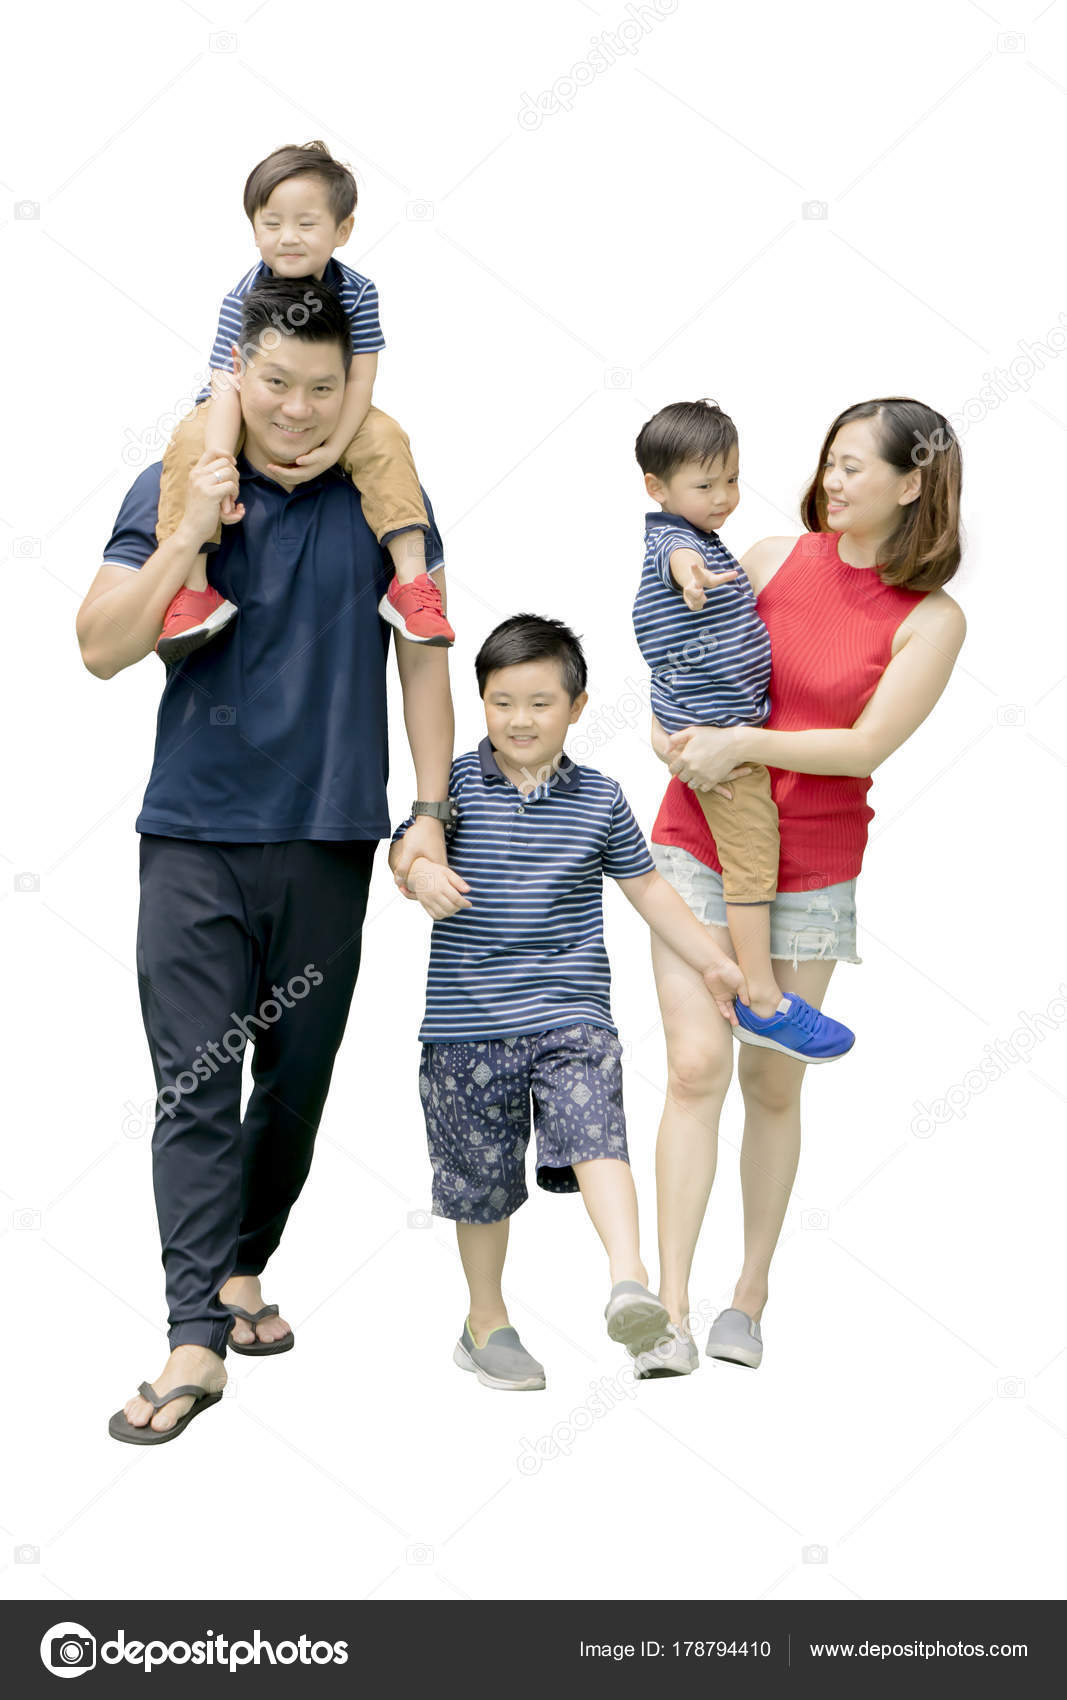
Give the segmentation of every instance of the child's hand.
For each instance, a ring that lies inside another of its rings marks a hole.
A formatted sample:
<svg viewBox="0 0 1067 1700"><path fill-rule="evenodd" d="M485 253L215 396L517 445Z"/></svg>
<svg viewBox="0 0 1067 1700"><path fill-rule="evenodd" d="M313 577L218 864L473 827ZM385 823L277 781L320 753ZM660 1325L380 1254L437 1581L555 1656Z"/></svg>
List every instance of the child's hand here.
<svg viewBox="0 0 1067 1700"><path fill-rule="evenodd" d="M235 496L227 492L223 498L220 509L220 520L225 525L238 523L244 515L244 507L240 505ZM237 481L239 490L239 477L235 467L233 476Z"/></svg>
<svg viewBox="0 0 1067 1700"><path fill-rule="evenodd" d="M704 972L703 979L721 1014L734 1026L738 1023L732 1000L739 996L744 1003L749 1001L746 983L738 965L724 955L718 963Z"/></svg>
<svg viewBox="0 0 1067 1700"><path fill-rule="evenodd" d="M683 589L683 598L691 611L700 611L705 605L707 589L716 588L737 578L737 569L732 569L713 573L705 567L694 562L691 566L691 580Z"/></svg>
<svg viewBox="0 0 1067 1700"><path fill-rule="evenodd" d="M467 882L455 871L444 864L434 862L425 857L417 857L412 863L407 873L406 883L397 875L395 881L404 894L416 898L434 920L447 918L462 909L472 907L471 901L464 895L470 888Z"/></svg>
<svg viewBox="0 0 1067 1700"><path fill-rule="evenodd" d="M338 455L326 445L320 446L300 456L289 466L270 465L267 471L280 474L289 482L303 482L320 474L336 463Z"/></svg>

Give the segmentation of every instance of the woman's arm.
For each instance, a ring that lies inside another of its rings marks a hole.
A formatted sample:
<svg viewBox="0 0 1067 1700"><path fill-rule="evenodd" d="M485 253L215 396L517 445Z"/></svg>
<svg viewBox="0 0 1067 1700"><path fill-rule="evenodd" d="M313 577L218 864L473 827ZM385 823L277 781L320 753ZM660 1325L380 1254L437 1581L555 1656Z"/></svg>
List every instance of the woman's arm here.
<svg viewBox="0 0 1067 1700"><path fill-rule="evenodd" d="M912 734L928 716L945 688L966 633L962 609L944 592L935 592L909 615L910 634L884 671L877 688L852 727L782 732L760 727L700 728L675 734L670 739L672 773L697 789L708 789L719 782L740 762L756 762L790 771L814 774L868 776Z"/></svg>

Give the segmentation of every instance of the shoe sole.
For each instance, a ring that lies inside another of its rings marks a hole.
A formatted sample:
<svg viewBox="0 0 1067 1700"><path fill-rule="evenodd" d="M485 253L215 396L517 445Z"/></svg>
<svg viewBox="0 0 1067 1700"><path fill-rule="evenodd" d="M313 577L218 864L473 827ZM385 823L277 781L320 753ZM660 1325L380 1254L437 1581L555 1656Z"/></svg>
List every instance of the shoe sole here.
<svg viewBox="0 0 1067 1700"><path fill-rule="evenodd" d="M160 638L155 651L167 665L172 665L210 642L231 624L237 615L237 609L230 605L230 611L219 608L199 626L172 638Z"/></svg>
<svg viewBox="0 0 1067 1700"><path fill-rule="evenodd" d="M650 1351L663 1336L670 1319L669 1311L659 1301L636 1299L621 1305L607 1317L607 1332L612 1340L629 1348L635 1356Z"/></svg>
<svg viewBox="0 0 1067 1700"><path fill-rule="evenodd" d="M453 1356L454 1363L464 1370L475 1374L481 1384L493 1390L512 1391L544 1390L546 1385L544 1376L515 1380L493 1377L476 1363L460 1342L456 1344Z"/></svg>
<svg viewBox="0 0 1067 1700"><path fill-rule="evenodd" d="M709 1347L705 1349L708 1357L720 1361L754 1369L759 1367L762 1360L762 1352L758 1353L747 1352L744 1347L724 1347L713 1350Z"/></svg>
<svg viewBox="0 0 1067 1700"><path fill-rule="evenodd" d="M378 610L381 618L396 629L409 641L440 647L453 647L454 640L441 635L435 636L419 636L408 631L401 615L394 608L386 596L379 601Z"/></svg>
<svg viewBox="0 0 1067 1700"><path fill-rule="evenodd" d="M810 1056L791 1049L767 1037L755 1034L739 1025L733 1029L737 1041L758 1047L770 1049L807 1065L813 1065L835 1061L848 1054L852 1046L832 1057L822 1057Z"/></svg>

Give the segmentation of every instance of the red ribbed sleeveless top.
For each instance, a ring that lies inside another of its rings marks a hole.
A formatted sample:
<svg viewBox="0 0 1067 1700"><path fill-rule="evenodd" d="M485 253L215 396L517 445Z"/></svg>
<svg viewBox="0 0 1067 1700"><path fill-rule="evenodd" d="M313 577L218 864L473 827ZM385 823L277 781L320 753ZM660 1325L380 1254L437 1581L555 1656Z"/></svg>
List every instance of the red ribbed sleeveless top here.
<svg viewBox="0 0 1067 1700"><path fill-rule="evenodd" d="M770 635L772 652L770 729L785 731L851 727L872 695L890 658L896 628L926 594L883 585L875 569L853 568L840 560L836 533L809 533L802 537L756 599ZM867 805L870 777L808 775L770 768L772 791L779 811L781 844L778 887L784 891L814 889L858 876L874 811ZM716 871L722 870L695 792L672 777L651 832L653 842L679 846Z"/></svg>

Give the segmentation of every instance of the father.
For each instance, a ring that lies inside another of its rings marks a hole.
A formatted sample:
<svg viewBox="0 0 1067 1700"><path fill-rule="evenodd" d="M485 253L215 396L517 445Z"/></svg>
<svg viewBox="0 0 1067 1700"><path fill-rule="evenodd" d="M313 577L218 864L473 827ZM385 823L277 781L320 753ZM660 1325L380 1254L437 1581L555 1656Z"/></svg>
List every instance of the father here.
<svg viewBox="0 0 1067 1700"><path fill-rule="evenodd" d="M290 462L328 439L340 412L351 353L347 320L338 298L315 281L271 278L247 295L238 357L245 442L239 459L205 454L190 475L186 512L177 533L156 547L159 464L144 469L124 500L101 566L77 616L77 636L87 670L105 680L152 654L167 606L218 523L223 497L240 493L244 522L225 528L208 579L241 609L230 630L185 658L166 678L159 710L153 767L139 818L141 898L136 948L140 997L158 1093L151 1155L168 1304L170 1356L160 1375L110 1420L114 1438L152 1445L172 1438L221 1395L227 1342L252 1353L285 1350L294 1339L287 1323L262 1301L259 1278L303 1186L359 969L362 928L376 842L388 837L386 671L391 628L377 614L393 567L363 518L359 493L337 467L310 478ZM446 800L454 729L445 649L398 640L397 660L419 800ZM443 825L422 813L405 838L405 853L444 860ZM442 548L428 501L427 564L444 596ZM241 1120L242 1056L250 1036L254 1087Z"/></svg>

